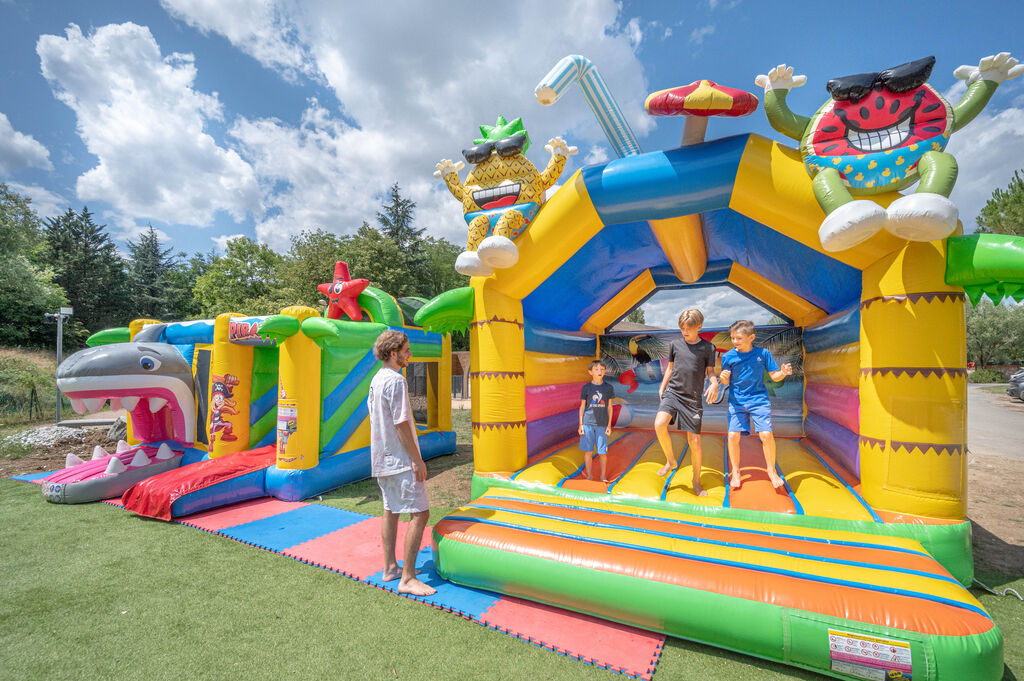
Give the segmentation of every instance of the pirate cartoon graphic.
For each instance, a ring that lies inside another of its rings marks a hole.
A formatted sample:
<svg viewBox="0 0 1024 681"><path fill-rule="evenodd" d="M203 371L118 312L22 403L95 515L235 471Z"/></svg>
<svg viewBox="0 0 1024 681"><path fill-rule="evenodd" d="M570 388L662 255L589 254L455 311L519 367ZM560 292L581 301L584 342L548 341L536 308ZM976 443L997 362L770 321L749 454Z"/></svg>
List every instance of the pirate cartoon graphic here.
<svg viewBox="0 0 1024 681"><path fill-rule="evenodd" d="M239 384L238 378L230 373L222 376L214 374L211 392L210 415L210 425L209 429L211 444L219 432L221 442L232 442L238 439L232 432L232 423L224 417L228 415L237 415L236 402L233 398L233 388Z"/></svg>

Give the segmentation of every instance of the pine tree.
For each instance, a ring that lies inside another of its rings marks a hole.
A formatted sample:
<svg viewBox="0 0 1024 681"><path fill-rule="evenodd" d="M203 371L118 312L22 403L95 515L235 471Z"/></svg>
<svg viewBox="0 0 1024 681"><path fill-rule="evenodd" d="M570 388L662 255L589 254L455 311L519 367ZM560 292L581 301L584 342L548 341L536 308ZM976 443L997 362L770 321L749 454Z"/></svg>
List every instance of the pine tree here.
<svg viewBox="0 0 1024 681"><path fill-rule="evenodd" d="M377 216L383 234L394 241L402 252L407 254L411 252L421 239L424 229L416 229L413 224L416 204L412 200L403 198L400 193L400 188L397 182L390 189L391 204L383 204L383 212L378 212Z"/></svg>
<svg viewBox="0 0 1024 681"><path fill-rule="evenodd" d="M981 214L977 217L978 231L1001 234L1024 236L1024 180L1017 169L1005 190L998 188L994 190L992 196L981 210Z"/></svg>
<svg viewBox="0 0 1024 681"><path fill-rule="evenodd" d="M75 317L90 332L126 324L133 316L124 264L103 225L96 225L86 206L79 214L71 209L57 218L47 218L45 229L48 259L56 273L55 281L63 288L74 310Z"/></svg>
<svg viewBox="0 0 1024 681"><path fill-rule="evenodd" d="M128 241L128 248L131 256L127 265L128 282L134 298L134 311L137 316L160 319L166 318L169 309L169 296L167 275L177 264L177 258L171 255L173 248L161 248L160 239L151 224L148 229L138 236L138 241Z"/></svg>

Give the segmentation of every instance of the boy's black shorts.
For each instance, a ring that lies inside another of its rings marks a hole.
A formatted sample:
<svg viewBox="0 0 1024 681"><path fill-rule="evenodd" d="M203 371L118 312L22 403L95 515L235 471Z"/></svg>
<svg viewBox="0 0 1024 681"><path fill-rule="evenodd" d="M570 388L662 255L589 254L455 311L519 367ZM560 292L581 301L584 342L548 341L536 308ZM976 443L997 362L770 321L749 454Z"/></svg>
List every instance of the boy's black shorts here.
<svg viewBox="0 0 1024 681"><path fill-rule="evenodd" d="M697 396L685 395L666 390L658 408L658 412L666 412L672 416L671 424L677 426L680 431L700 434L701 430L703 407L701 398Z"/></svg>

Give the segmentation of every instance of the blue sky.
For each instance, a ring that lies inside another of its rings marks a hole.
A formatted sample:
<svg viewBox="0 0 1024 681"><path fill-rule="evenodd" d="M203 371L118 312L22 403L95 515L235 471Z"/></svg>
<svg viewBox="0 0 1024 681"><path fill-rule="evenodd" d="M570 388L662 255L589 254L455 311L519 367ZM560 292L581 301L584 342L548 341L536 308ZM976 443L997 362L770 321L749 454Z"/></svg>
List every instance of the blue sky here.
<svg viewBox="0 0 1024 681"><path fill-rule="evenodd" d="M823 4L713 0L694 2L527 1L481 9L482 3L195 0L0 2L0 179L31 198L42 216L88 205L122 245L151 223L175 248L190 252L219 247L230 235L247 234L283 252L291 235L315 226L346 234L373 217L390 184L397 181L418 204L418 222L431 233L461 243L466 230L459 206L431 174L438 159L459 157L480 124L521 115L535 141L528 155L540 167L546 161L543 142L558 134L580 149L565 172L614 155L577 89L547 108L532 97L535 84L565 54L580 53L594 60L646 150L677 146L683 123L675 119L650 119L642 111L648 93L705 78L762 95L752 80L778 63L792 64L809 82L789 96L793 109L809 116L825 99L828 78L884 68L931 54L938 59L930 83L954 99L963 91L952 70L1003 50L1024 58L1024 2L996 2L974 10L964 3L865 2L828 8ZM1024 77L1004 84L981 117L952 139L948 150L956 154L962 172L954 196L968 230L993 188L1006 185L1015 168L1024 166ZM709 138L751 131L778 139L760 109L747 118L711 120Z"/></svg>

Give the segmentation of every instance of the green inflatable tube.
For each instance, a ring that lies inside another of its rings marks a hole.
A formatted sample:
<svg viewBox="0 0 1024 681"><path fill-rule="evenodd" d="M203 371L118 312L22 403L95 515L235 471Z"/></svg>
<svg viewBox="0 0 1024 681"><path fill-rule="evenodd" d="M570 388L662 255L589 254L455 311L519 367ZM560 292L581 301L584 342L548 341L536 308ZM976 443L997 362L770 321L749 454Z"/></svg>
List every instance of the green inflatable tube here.
<svg viewBox="0 0 1024 681"><path fill-rule="evenodd" d="M472 287L464 287L444 292L421 307L415 316L415 324L435 333L445 333L453 331L465 331L473 320L474 306L474 295Z"/></svg>
<svg viewBox="0 0 1024 681"><path fill-rule="evenodd" d="M984 233L951 237L947 239L947 264L945 278L947 284L963 287L973 305L977 305L983 294L987 294L996 304L1009 295L1019 302L1024 301L1024 237L997 234Z"/></svg>

